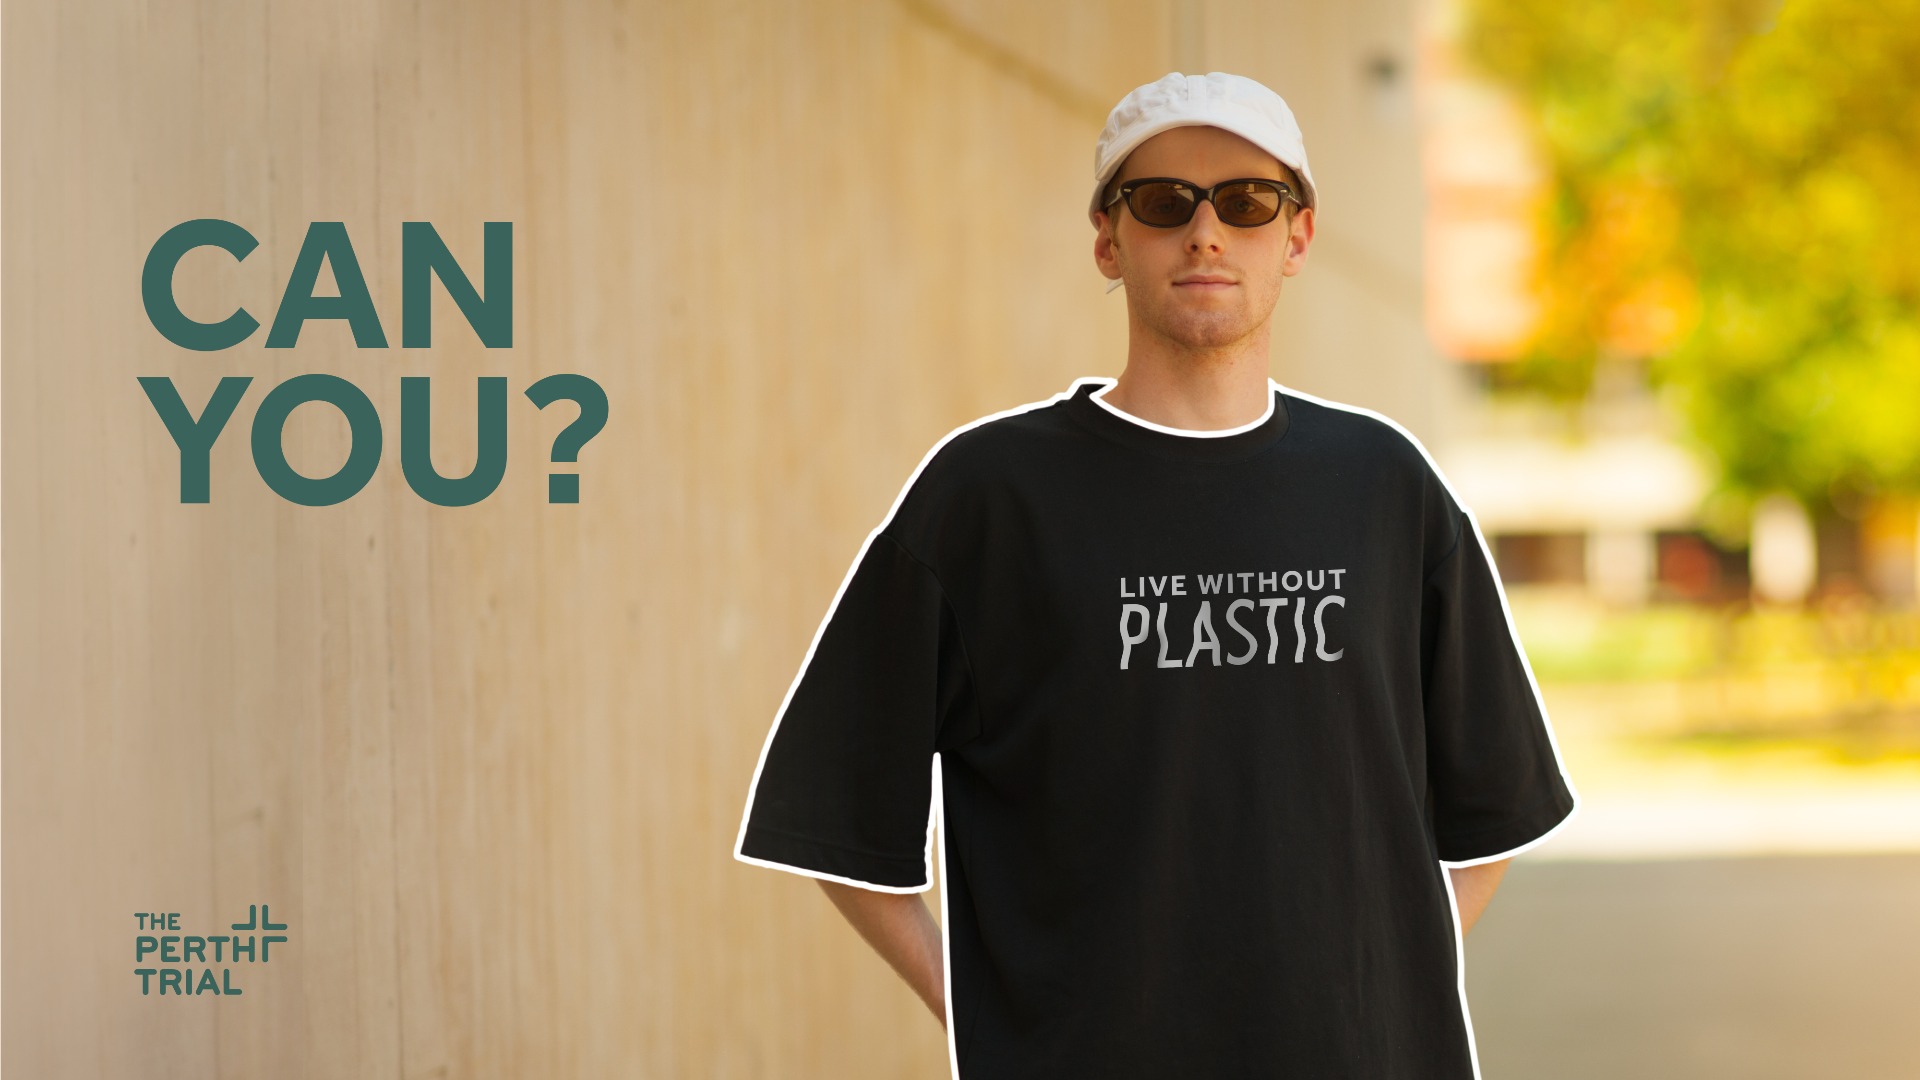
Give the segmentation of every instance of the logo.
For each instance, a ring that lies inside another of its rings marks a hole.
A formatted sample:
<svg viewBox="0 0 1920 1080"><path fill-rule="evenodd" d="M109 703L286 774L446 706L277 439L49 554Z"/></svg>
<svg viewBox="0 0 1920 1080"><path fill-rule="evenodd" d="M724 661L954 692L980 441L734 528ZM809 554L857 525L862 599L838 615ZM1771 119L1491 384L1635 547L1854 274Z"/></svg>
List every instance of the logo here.
<svg viewBox="0 0 1920 1080"><path fill-rule="evenodd" d="M234 934L194 935L167 932L180 929L179 913L137 913L136 965L157 959L158 964L179 966L136 967L143 995L238 995L244 992L234 981L234 965L271 962L271 944L290 942L285 934L269 932L288 930L288 923L271 921L268 904L249 905L248 921L230 924Z"/></svg>

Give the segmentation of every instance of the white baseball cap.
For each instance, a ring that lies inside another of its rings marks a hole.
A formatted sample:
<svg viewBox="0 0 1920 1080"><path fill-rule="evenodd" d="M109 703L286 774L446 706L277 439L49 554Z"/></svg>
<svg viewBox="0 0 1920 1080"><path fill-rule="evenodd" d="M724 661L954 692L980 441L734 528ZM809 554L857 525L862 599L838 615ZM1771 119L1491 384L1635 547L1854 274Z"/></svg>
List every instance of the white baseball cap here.
<svg viewBox="0 0 1920 1080"><path fill-rule="evenodd" d="M1149 138L1167 129L1183 126L1214 126L1243 137L1296 171L1306 189L1301 195L1305 207L1317 206L1317 194L1309 168L1302 133L1290 108L1277 93L1252 78L1219 72L1191 76L1175 72L1130 91L1112 110L1095 147L1095 182L1089 206L1090 221L1100 209L1101 194L1129 154Z"/></svg>

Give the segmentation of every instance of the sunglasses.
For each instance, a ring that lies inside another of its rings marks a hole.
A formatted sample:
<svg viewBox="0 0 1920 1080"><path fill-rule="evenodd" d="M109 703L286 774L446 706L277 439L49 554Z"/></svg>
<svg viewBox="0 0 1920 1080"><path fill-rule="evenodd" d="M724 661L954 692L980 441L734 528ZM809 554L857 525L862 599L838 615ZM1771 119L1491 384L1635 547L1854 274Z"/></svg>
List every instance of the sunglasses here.
<svg viewBox="0 0 1920 1080"><path fill-rule="evenodd" d="M1178 178L1148 177L1124 182L1103 209L1124 200L1135 219L1148 226L1158 228L1174 228L1188 224L1202 199L1211 202L1220 221L1230 226L1248 228L1263 226L1278 217L1286 200L1305 205L1285 182L1253 178L1225 180L1207 189Z"/></svg>

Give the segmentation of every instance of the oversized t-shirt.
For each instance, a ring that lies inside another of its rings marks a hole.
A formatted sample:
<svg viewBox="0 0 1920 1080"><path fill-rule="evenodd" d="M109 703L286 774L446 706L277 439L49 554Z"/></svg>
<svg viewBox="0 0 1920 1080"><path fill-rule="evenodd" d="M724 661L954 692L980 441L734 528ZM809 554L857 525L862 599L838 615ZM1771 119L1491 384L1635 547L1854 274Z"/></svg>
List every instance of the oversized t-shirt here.
<svg viewBox="0 0 1920 1080"><path fill-rule="evenodd" d="M928 889L935 756L938 760L951 1044L960 1078L1283 1077L1458 1080L1475 1076L1444 863L1491 859L1536 842L1574 812L1575 802L1482 536L1418 442L1386 417L1270 384L1269 414L1238 429L1184 432L1132 417L1097 397L1113 380L1084 378L1056 398L985 418L953 432L930 452L851 567L775 720L757 769L735 853L742 860L894 892Z"/></svg>

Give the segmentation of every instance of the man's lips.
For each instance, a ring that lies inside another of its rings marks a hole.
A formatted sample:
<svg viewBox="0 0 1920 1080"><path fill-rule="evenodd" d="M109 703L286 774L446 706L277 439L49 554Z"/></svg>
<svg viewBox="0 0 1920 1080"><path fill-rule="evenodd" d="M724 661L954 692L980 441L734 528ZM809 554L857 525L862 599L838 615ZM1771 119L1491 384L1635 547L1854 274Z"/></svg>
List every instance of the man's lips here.
<svg viewBox="0 0 1920 1080"><path fill-rule="evenodd" d="M1229 279L1216 275L1197 275L1192 277L1176 280L1174 286L1202 292L1218 291L1233 287L1236 283Z"/></svg>

